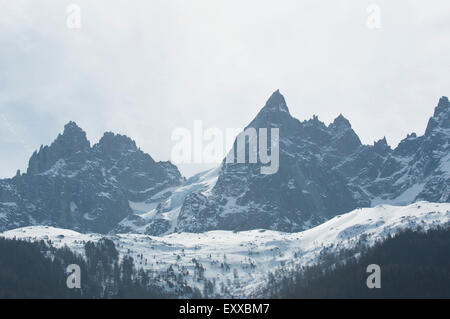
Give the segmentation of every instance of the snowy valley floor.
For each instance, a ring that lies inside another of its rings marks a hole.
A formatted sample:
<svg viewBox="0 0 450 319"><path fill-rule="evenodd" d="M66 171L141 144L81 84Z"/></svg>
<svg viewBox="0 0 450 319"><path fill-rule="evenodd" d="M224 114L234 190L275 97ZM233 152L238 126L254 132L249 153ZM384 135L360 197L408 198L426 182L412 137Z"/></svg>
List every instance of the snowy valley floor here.
<svg viewBox="0 0 450 319"><path fill-rule="evenodd" d="M297 233L286 233L264 230L256 230L240 232L214 231L199 234L187 233L179 233L158 237L139 234L124 234L105 236L97 234L82 234L74 231L43 226L26 227L3 232L0 236L32 241L41 240L49 241L56 247L62 247L66 245L75 251L84 254L84 244L89 241L99 241L103 236L113 240L121 256L129 255L133 257L137 268L152 269L153 279L170 291L180 277L192 287L203 289L205 278L213 283L216 291L221 297L253 297L265 282L269 273L280 267L290 267L296 264L309 265L314 264L321 252L326 248L328 252L354 247L362 238L370 245L404 229L428 229L450 225L450 203L438 203L418 202L408 206L396 206L382 205L372 208L357 209L349 213L337 216L323 224L309 230Z"/></svg>

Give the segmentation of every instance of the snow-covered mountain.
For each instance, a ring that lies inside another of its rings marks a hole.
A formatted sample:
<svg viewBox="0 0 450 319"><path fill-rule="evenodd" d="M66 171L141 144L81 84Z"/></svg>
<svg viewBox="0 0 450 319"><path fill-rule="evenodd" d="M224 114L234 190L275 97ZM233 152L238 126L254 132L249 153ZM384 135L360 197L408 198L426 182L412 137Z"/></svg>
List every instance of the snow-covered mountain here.
<svg viewBox="0 0 450 319"><path fill-rule="evenodd" d="M407 204L420 200L439 202L450 202L450 104L448 98L442 96L429 123L424 136L409 135L393 151L383 139L371 145L363 145L347 119L340 115L328 126L316 118L301 122L291 116L283 96L276 90L248 127L259 128L279 128L279 171L272 175L260 175L261 164L236 164L222 163L217 182L209 194L193 193L186 197L179 215L177 226L178 231L201 232L215 229L228 230L247 230L260 228L292 232L306 229L319 224L337 215L359 207L369 207L380 203Z"/></svg>
<svg viewBox="0 0 450 319"><path fill-rule="evenodd" d="M133 140L125 136L106 133L97 144L91 147L85 132L71 121L65 127L63 131L50 146L43 146L31 156L27 172L23 174L18 173L13 179L0 180L0 230L10 229L30 225L48 225L73 229L83 232L96 232L105 233L111 231L123 219L133 213L129 201L144 201L163 189L181 184L183 179L177 168L169 162L155 162L150 156L139 149Z"/></svg>
<svg viewBox="0 0 450 319"><path fill-rule="evenodd" d="M450 202L450 103L447 97L442 97L434 111L434 115L430 118L424 136L418 136L414 133L408 135L393 151L387 144L385 139L379 141L372 147L362 146L336 167L337 170L347 177L351 186L356 189L361 197L370 201L373 206L379 203L387 203L403 205L422 200L437 202Z"/></svg>
<svg viewBox="0 0 450 319"><path fill-rule="evenodd" d="M406 207L382 205L372 208L360 208L346 214L336 216L321 225L302 232L294 233L285 233L267 230L255 230L239 232L225 231L212 231L200 234L190 233L177 233L160 237L138 234L127 234L107 235L106 237L114 241L121 257L128 255L132 256L137 267L152 270L153 280L169 290L174 290L181 278L192 287L196 286L202 289L205 281L213 282L221 297L250 297L265 283L269 271L273 271L279 267L290 267L296 265L310 265L316 262L323 251L329 253L354 247L362 240L369 246L402 230L420 228L424 230L450 226L450 203L417 202ZM47 226L32 226L3 232L0 236L32 241L41 240L48 241L56 247L66 246L84 255L84 244L89 241L97 241L106 236L98 234L83 234L71 230L54 228Z"/></svg>
<svg viewBox="0 0 450 319"><path fill-rule="evenodd" d="M31 225L45 225L67 228L82 232L117 233L138 233L158 236L175 232L203 232L213 230L230 230L239 231L257 229L298 232L320 224L339 214L348 212L359 207L368 207L383 203L405 205L421 200L433 202L450 202L450 103L447 97L441 97L423 137L411 133L393 150L383 138L372 145L363 145L347 119L340 115L330 125L326 125L315 116L308 121L300 121L292 117L281 93L277 90L246 128L279 128L279 171L271 175L261 174L261 163L228 163L224 160L218 168L199 174L187 180L183 179L177 168L169 162L156 162L137 147L134 141L125 136L106 133L98 143L91 147L85 133L72 121L52 145L43 147L30 158L28 171L11 179L0 180L0 231Z"/></svg>
<svg viewBox="0 0 450 319"><path fill-rule="evenodd" d="M218 169L216 168L198 174L188 179L180 186L175 186L164 190L154 195L143 202L129 202L134 213L120 222L114 230L115 233L121 233L125 232L146 234L159 236L165 234L176 232L180 212L186 196L192 193L201 194L206 197L211 191L217 181L218 175Z"/></svg>

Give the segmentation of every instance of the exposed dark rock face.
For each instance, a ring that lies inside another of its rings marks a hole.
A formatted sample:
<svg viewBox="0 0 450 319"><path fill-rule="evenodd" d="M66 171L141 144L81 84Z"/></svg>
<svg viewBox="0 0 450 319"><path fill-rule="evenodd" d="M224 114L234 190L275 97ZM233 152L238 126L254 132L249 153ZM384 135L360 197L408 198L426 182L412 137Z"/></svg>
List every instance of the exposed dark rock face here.
<svg viewBox="0 0 450 319"><path fill-rule="evenodd" d="M52 145L43 147L32 155L26 175L18 173L13 179L0 180L0 231L35 224L44 224L87 232L140 232L156 236L176 231L199 232L211 230L247 230L260 228L291 232L307 229L335 216L355 209L383 203L403 205L422 200L433 202L450 202L450 101L445 97L441 98L423 136L411 133L393 150L384 138L371 145L363 145L346 118L340 114L328 127L316 117L306 121L299 121L291 116L283 96L277 90L247 127L256 129L256 141L260 136L260 129L268 129L269 147L272 128L279 129L279 169L273 174L262 174L261 168L268 166L260 161L249 163L251 139L245 139L245 163L231 163L224 160L218 169L201 173L184 182L176 166L168 162L157 162L138 148L133 140L125 136L106 133L97 144L91 147L85 133L73 122L68 123ZM240 144L235 140L234 149ZM256 151L261 148L257 142ZM231 158L238 159L235 153Z"/></svg>
<svg viewBox="0 0 450 319"><path fill-rule="evenodd" d="M305 229L318 224L334 216L356 208L381 203L408 204L418 200L450 202L450 123L450 104L446 97L441 98L424 136L410 135L392 151L385 138L371 145L363 145L347 119L340 115L328 127L314 116L311 120L301 122L291 116L283 97L277 90L248 127L259 128L280 128L280 163L278 173L271 175L260 175L260 164L231 164L223 162L217 183L209 196L194 192L187 196L178 219L178 231L198 232L215 229L244 230L262 228L291 232Z"/></svg>
<svg viewBox="0 0 450 319"><path fill-rule="evenodd" d="M73 122L69 122L64 129L64 133L59 135L52 145L43 147L30 158L27 174L18 175L13 178L0 181L0 230L8 229L35 224L44 224L86 232L96 232L105 233L110 231L123 219L133 213L129 205L129 201L142 201L165 188L181 184L182 178L176 167L167 162L156 162L147 154L138 149L134 141L125 136L105 133L97 145L91 147L84 131Z"/></svg>

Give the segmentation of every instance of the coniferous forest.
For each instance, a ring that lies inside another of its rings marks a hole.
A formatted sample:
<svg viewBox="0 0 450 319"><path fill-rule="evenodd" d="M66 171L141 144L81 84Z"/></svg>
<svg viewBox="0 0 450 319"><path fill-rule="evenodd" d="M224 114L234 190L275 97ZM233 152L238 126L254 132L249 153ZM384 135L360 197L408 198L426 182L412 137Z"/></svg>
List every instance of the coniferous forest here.
<svg viewBox="0 0 450 319"><path fill-rule="evenodd" d="M136 269L133 258L126 256L119 262L118 253L113 242L107 239L103 239L97 243L89 242L85 244L86 259L67 248L54 248L47 242L30 242L0 238L0 298L148 298L168 298L173 297L164 292L161 288L151 284L145 271ZM81 275L81 289L68 289L66 282L68 275L65 268L72 264L80 265Z"/></svg>
<svg viewBox="0 0 450 319"><path fill-rule="evenodd" d="M312 266L283 267L269 274L266 285L258 297L269 298L431 298L450 298L450 250L450 229L438 229L427 231L415 231L407 230L374 245L365 247L364 239L352 250L342 250L336 254L322 253L318 263ZM147 271L136 268L132 257L126 256L120 260L114 243L106 238L96 243L88 242L84 245L85 257L78 254L67 248L54 248L49 241L31 242L0 238L0 298L152 298L203 297L199 290L186 285L182 292L170 294L155 283ZM66 267L71 264L78 264L81 270L81 289L68 289L66 282L67 278ZM368 289L366 279L371 274L366 271L369 264L379 264L381 269L381 288Z"/></svg>
<svg viewBox="0 0 450 319"><path fill-rule="evenodd" d="M450 298L450 230L442 228L425 232L407 230L376 244L372 247L365 248L363 241L354 249L341 251L337 254L324 254L317 265L306 267L298 266L291 270L281 269L269 274L268 283L262 294L264 297L277 298L421 298ZM366 284L366 280L370 274L366 271L367 265L376 264L381 267L381 288L369 289Z"/></svg>

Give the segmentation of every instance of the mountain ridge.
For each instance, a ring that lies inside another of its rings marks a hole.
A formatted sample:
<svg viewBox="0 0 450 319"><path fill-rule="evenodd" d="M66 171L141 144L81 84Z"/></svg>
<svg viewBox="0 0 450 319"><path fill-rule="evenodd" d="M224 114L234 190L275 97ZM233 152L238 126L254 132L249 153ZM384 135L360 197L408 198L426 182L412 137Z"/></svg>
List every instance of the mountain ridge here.
<svg viewBox="0 0 450 319"><path fill-rule="evenodd" d="M43 146L31 156L27 172L8 179L0 180L0 229L4 230L23 225L42 224L70 228L82 231L109 232L125 217L133 213L129 205L130 200L144 200L165 188L181 184L183 179L177 168L169 162L155 162L151 156L140 150L132 139L126 136L106 132L98 143L91 146L84 131L72 121L65 125L63 133L58 135L54 142L48 146Z"/></svg>
<svg viewBox="0 0 450 319"><path fill-rule="evenodd" d="M278 173L270 175L260 175L261 163L229 163L224 160L218 168L185 180L175 165L169 162L158 162L138 148L134 140L124 135L108 132L92 147L83 130L73 121L69 122L51 145L43 146L30 157L27 173L0 180L0 230L39 224L70 228L85 232L136 232L158 235L181 231L200 232L219 229L240 231L260 228L291 232L304 230L317 225L339 214L361 207L368 207L383 203L406 205L419 200L434 202L450 202L450 103L447 97L441 97L429 121L424 135L410 134L392 149L385 137L368 146L363 144L347 119L341 113L328 126L315 116L308 120L300 121L292 116L283 95L277 89L245 128L278 128L280 132L279 146L280 162Z"/></svg>
<svg viewBox="0 0 450 319"><path fill-rule="evenodd" d="M335 215L360 207L368 207L375 203L390 202L395 203L395 199L403 195L396 188L404 192L413 187L401 202L405 205L416 200L449 201L448 189L450 182L439 170L439 164L448 165L449 146L444 142L450 138L448 132L438 130L447 125L449 110L448 98L443 97L436 108L435 115L429 120L428 133L417 141L404 140L394 151L384 138L371 145L363 145L347 119L341 113L328 127L315 116L310 120L300 121L292 117L280 92L275 91L257 115L246 128L276 127L280 129L280 169L275 175L261 176L258 172L260 164L248 164L222 163L218 180L210 195L205 196L200 193L188 195L181 209L177 230L197 232L216 229L244 230L258 228L286 231L299 231L321 223ZM430 158L430 153L440 151L433 162ZM421 154L407 162L407 157L417 153ZM408 155L402 156L396 153L398 148ZM406 180L400 185L401 178ZM382 192L387 188L389 192Z"/></svg>

